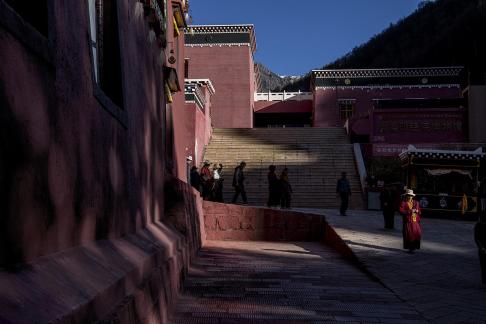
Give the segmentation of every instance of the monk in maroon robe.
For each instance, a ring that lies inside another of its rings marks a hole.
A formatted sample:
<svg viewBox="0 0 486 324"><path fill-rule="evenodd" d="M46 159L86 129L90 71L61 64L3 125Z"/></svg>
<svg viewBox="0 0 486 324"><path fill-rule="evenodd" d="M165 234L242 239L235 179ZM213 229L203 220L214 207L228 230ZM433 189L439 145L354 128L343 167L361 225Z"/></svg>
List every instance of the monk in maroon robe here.
<svg viewBox="0 0 486 324"><path fill-rule="evenodd" d="M413 190L407 189L405 193L405 199L401 203L399 211L403 218L403 248L409 250L410 253L417 249L420 249L420 247L422 232L420 222L420 218L421 212L420 207L418 202L413 199L414 195Z"/></svg>

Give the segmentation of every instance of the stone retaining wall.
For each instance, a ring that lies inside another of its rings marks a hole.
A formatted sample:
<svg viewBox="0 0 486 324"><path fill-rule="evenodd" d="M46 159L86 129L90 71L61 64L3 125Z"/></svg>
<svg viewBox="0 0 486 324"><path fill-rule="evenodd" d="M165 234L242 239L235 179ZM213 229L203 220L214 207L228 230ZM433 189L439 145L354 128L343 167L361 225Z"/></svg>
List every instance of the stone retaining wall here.
<svg viewBox="0 0 486 324"><path fill-rule="evenodd" d="M322 216L287 210L254 207L226 204L204 201L203 205L204 211L204 221L206 234L208 240L276 241L318 241L323 239L325 219Z"/></svg>

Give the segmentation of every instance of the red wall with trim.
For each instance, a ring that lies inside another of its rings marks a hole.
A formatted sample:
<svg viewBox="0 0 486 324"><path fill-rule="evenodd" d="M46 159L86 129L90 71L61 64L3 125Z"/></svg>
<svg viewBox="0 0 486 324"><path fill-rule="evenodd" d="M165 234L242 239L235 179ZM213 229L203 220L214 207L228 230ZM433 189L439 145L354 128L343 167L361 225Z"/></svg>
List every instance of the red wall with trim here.
<svg viewBox="0 0 486 324"><path fill-rule="evenodd" d="M185 51L186 58L189 58L189 78L194 79L210 79L215 87L216 92L212 97L212 109L211 114L213 126L217 128L251 128L253 125L253 98L254 94L253 65L253 58L250 46L243 46L186 46Z"/></svg>
<svg viewBox="0 0 486 324"><path fill-rule="evenodd" d="M356 109L355 114L366 114L373 108L373 99L393 99L416 98L454 98L461 97L461 90L457 87L413 87L391 88L350 88L343 88L316 89L314 93L314 127L326 127L341 126L345 123L340 118L338 104L338 99L356 99Z"/></svg>

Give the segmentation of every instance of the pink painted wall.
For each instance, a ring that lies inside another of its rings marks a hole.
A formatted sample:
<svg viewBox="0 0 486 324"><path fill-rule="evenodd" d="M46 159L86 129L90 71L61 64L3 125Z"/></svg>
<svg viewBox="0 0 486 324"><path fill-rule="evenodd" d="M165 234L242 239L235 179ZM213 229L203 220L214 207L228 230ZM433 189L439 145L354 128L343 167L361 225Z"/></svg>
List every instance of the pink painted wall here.
<svg viewBox="0 0 486 324"><path fill-rule="evenodd" d="M226 204L204 201L203 205L205 230L208 240L239 240L262 241L318 241L324 239L324 226L325 222L324 217L300 212L288 211L266 208L260 208Z"/></svg>
<svg viewBox="0 0 486 324"><path fill-rule="evenodd" d="M190 155L194 157L194 140L196 136L195 128L196 118L196 104L185 104L181 107L177 107L173 112L174 120L173 119L174 135L174 145L176 164L177 177L183 181L187 182L187 169L186 157Z"/></svg>
<svg viewBox="0 0 486 324"><path fill-rule="evenodd" d="M185 51L186 57L190 59L189 68L189 78L196 79L204 79L209 78L212 82L216 90L215 94L212 98L212 107L211 116L214 127L221 128L251 128L253 125L253 96L254 80L252 79L253 73L253 59L250 46L216 46L192 47L186 46Z"/></svg>
<svg viewBox="0 0 486 324"><path fill-rule="evenodd" d="M287 100L285 101L255 101L255 113L312 113L312 100Z"/></svg>
<svg viewBox="0 0 486 324"><path fill-rule="evenodd" d="M458 87L428 88L424 87L420 88L407 87L399 88L357 88L348 88L317 89L314 93L314 127L320 127L341 126L345 123L340 118L337 99L356 99L356 109L355 114L364 114L370 111L373 106L373 99L392 99L415 98L455 98L461 96L461 91Z"/></svg>
<svg viewBox="0 0 486 324"><path fill-rule="evenodd" d="M205 239L202 200L196 191L181 181L174 179L170 182L171 209L166 214L166 221L149 223L144 229L122 237L98 241L45 256L13 271L0 271L1 300L0 309L0 323L64 322L69 323L111 322L132 324L139 323L169 323L169 315L174 306L180 290L183 277L187 273L191 260ZM187 230L184 234L178 230L182 227Z"/></svg>
<svg viewBox="0 0 486 324"><path fill-rule="evenodd" d="M57 2L49 2L49 38L56 42L39 41L47 48L48 58L26 41L20 42L14 33L0 25L0 81L0 121L1 125L0 156L0 178L2 182L0 193L0 264L30 261L37 257L101 239L116 238L140 230L150 223L165 218L164 184L167 179L165 141L166 123L162 68L160 64L160 47L148 39L149 27L140 1L118 2L122 80L124 92L124 105L119 111L126 116L126 124L122 124L107 111L94 95L90 42L87 37L89 28L87 4L83 1L62 5Z"/></svg>
<svg viewBox="0 0 486 324"><path fill-rule="evenodd" d="M187 166L186 157L190 155L194 158L190 166L194 165L199 166L203 158L203 152L204 148L209 142L212 133L211 118L210 114L211 108L211 95L206 86L202 86L202 90L206 98L206 105L204 111L199 108L195 103L185 103L183 107L174 110L174 146L177 163L177 175L179 179L186 182L187 178Z"/></svg>

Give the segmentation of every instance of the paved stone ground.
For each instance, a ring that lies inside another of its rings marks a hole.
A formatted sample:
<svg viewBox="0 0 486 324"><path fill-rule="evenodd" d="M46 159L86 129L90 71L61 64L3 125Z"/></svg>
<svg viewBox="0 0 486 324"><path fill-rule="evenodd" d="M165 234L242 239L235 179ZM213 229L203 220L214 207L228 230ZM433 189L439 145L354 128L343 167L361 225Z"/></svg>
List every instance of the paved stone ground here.
<svg viewBox="0 0 486 324"><path fill-rule="evenodd" d="M320 243L304 243L208 241L193 264L185 281L183 293L176 303L177 307L172 318L172 323L331 323L335 322L358 323L427 323L414 309L378 282L373 280L330 248Z"/></svg>
<svg viewBox="0 0 486 324"><path fill-rule="evenodd" d="M367 269L402 299L413 306L422 315L432 323L486 323L486 287L481 284L479 260L473 236L474 222L433 219L422 219L423 238L421 249L412 255L402 250L401 220L397 214L395 221L395 230L384 230L381 212L359 211L350 211L348 216L339 216L337 210L322 210L316 212L326 215L327 221L347 244Z"/></svg>

